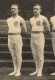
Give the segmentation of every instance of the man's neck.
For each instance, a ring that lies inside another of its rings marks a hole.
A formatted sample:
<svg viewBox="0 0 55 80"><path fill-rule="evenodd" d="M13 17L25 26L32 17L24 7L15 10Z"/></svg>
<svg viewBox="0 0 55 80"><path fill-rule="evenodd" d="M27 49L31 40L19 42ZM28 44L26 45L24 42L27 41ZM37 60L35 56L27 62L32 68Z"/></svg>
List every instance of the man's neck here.
<svg viewBox="0 0 55 80"><path fill-rule="evenodd" d="M18 16L18 14L13 14L12 17L14 18Z"/></svg>
<svg viewBox="0 0 55 80"><path fill-rule="evenodd" d="M40 14L34 14L34 16L35 18L40 16Z"/></svg>

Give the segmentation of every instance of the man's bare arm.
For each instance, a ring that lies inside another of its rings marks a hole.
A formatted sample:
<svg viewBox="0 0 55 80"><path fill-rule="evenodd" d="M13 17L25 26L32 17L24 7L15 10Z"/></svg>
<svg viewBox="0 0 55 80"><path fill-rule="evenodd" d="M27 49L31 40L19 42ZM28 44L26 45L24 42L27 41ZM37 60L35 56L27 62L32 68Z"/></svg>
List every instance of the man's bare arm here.
<svg viewBox="0 0 55 80"><path fill-rule="evenodd" d="M50 32L50 27L49 23L47 19L45 19L43 20L44 28L45 33L46 33Z"/></svg>
<svg viewBox="0 0 55 80"><path fill-rule="evenodd" d="M6 32L7 34L9 29L8 24L6 19L7 29L6 27Z"/></svg>
<svg viewBox="0 0 55 80"><path fill-rule="evenodd" d="M52 33L52 26L53 26L51 21L49 23L50 25L50 29Z"/></svg>
<svg viewBox="0 0 55 80"><path fill-rule="evenodd" d="M23 19L20 23L22 31L28 32L27 31L27 29L26 24L24 20Z"/></svg>
<svg viewBox="0 0 55 80"><path fill-rule="evenodd" d="M30 20L29 23L29 33L31 33L32 27Z"/></svg>

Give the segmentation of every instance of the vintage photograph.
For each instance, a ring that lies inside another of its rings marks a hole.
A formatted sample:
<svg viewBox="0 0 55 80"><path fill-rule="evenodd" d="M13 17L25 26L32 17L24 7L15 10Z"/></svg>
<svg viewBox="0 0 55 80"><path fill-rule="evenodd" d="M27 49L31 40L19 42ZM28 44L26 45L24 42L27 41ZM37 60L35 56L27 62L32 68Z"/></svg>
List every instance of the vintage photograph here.
<svg viewBox="0 0 55 80"><path fill-rule="evenodd" d="M55 80L55 0L0 0L0 80Z"/></svg>

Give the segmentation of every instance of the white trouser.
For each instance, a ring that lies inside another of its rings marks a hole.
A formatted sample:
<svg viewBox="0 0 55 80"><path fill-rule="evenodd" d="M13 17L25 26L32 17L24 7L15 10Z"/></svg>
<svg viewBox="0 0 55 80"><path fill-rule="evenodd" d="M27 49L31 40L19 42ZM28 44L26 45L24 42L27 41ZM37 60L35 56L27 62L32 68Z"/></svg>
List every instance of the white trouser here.
<svg viewBox="0 0 55 80"><path fill-rule="evenodd" d="M44 61L44 46L45 42L44 38L44 34L40 34L38 37L36 32L35 34L35 37L31 35L31 48L33 56L35 62L36 68L36 70L41 70L41 72L43 67Z"/></svg>
<svg viewBox="0 0 55 80"><path fill-rule="evenodd" d="M12 57L14 68L14 70L19 69L19 71L20 71L22 63L22 39L21 35L8 35L8 47Z"/></svg>
<svg viewBox="0 0 55 80"><path fill-rule="evenodd" d="M55 55L55 32L52 32L52 45L54 53L54 57Z"/></svg>

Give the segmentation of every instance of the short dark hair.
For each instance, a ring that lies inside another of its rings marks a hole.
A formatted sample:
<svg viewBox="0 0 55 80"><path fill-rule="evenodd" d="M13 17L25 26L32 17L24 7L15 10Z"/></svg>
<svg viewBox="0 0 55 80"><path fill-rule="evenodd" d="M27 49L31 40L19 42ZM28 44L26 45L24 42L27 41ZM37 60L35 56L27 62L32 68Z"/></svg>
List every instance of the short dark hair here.
<svg viewBox="0 0 55 80"><path fill-rule="evenodd" d="M36 6L40 6L40 9L42 9L41 5L40 4L36 4L32 7Z"/></svg>
<svg viewBox="0 0 55 80"><path fill-rule="evenodd" d="M15 3L10 6L13 6L14 5L18 7L19 9L19 4Z"/></svg>

